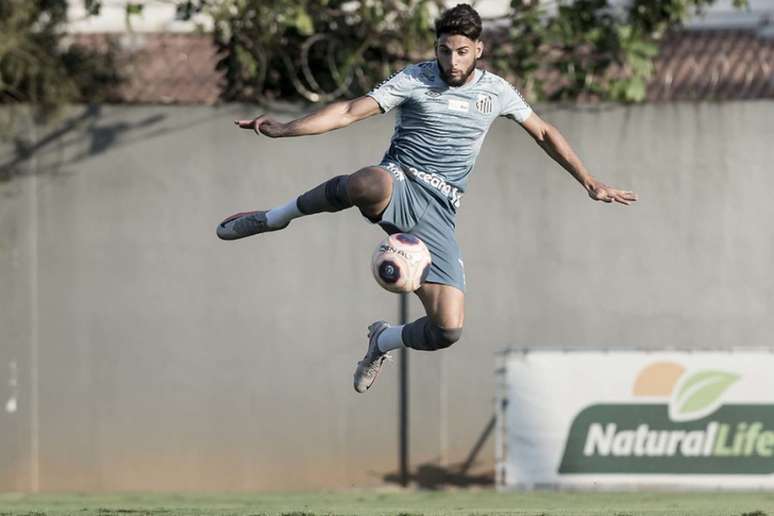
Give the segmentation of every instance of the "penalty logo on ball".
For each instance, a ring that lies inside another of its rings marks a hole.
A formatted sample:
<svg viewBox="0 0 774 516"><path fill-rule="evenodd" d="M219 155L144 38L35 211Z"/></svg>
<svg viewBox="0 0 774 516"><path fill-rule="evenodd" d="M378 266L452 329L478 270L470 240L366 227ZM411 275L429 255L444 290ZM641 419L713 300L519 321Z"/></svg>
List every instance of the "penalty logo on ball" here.
<svg viewBox="0 0 774 516"><path fill-rule="evenodd" d="M404 233L397 233L388 237L378 245L372 258L372 272L377 282L388 291L399 293L404 292L412 292L419 288L429 272L431 261L431 256L425 244L416 236Z"/></svg>

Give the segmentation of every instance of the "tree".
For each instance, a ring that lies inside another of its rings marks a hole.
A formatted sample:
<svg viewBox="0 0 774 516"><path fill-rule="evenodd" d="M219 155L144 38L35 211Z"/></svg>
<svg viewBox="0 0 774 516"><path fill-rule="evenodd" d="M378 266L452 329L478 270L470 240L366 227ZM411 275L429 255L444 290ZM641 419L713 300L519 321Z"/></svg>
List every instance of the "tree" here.
<svg viewBox="0 0 774 516"><path fill-rule="evenodd" d="M106 98L111 87L119 81L113 61L114 53L109 51L101 53L73 45L64 45L67 4L67 0L5 0L0 3L0 104L24 103L32 104L40 114L49 114L65 103L86 101L97 102Z"/></svg>
<svg viewBox="0 0 774 516"><path fill-rule="evenodd" d="M319 102L362 94L405 64L433 56L433 20L445 4L440 0L168 0L176 5L178 18L189 19L197 12L211 15L215 28L213 37L223 56L218 65L227 81L222 94L225 100L281 100ZM695 13L713 4L715 0L631 0L622 3L609 0L511 0L509 13L498 22L506 29L493 29L484 34L489 43L488 67L518 84L532 100L579 100L590 99L635 102L644 100L660 39ZM100 54L64 44L67 0L6 0L0 3L0 102L28 102L37 105L43 113L67 102L104 100L120 78L116 75L112 53ZM143 12L144 0L126 0L127 20ZM99 14L102 0L82 0L89 14ZM746 0L733 0L737 8L747 5Z"/></svg>
<svg viewBox="0 0 774 516"><path fill-rule="evenodd" d="M433 17L444 7L441 1L412 0L379 2L372 0L349 1L265 0L188 0L177 4L183 16L206 10L213 15L216 25L215 40L226 54L220 65L226 71L227 85L223 95L228 99L251 99L262 97L319 101L362 93L407 62L433 56ZM489 31L489 64L492 70L509 78L523 87L533 100L579 100L590 99L635 102L644 100L659 42L668 31L677 28L692 15L713 4L715 0L632 0L624 3L605 0L561 0L554 2L531 0L512 0L505 20L507 29ZM746 0L733 0L737 7L747 6Z"/></svg>
<svg viewBox="0 0 774 516"><path fill-rule="evenodd" d="M296 0L191 0L178 3L178 11L183 18L204 10L212 15L215 23L214 41L225 55L218 66L224 70L227 82L223 95L227 100L282 99L289 100L328 101L341 96L351 96L366 92L379 80L398 67L432 53L434 16L442 7L442 0L415 0L363 1L325 0L318 1Z"/></svg>
<svg viewBox="0 0 774 516"><path fill-rule="evenodd" d="M623 3L612 3L607 0L582 0L551 2L551 12L544 2L533 0L512 0L507 45L495 53L493 63L495 69L507 75L514 75L525 87L529 96L538 100L576 100L586 98L630 102L638 102L645 99L647 83L653 72L653 61L657 55L659 42L669 30L677 29L692 15L713 4L715 0L633 0ZM746 0L733 0L738 9L747 5Z"/></svg>

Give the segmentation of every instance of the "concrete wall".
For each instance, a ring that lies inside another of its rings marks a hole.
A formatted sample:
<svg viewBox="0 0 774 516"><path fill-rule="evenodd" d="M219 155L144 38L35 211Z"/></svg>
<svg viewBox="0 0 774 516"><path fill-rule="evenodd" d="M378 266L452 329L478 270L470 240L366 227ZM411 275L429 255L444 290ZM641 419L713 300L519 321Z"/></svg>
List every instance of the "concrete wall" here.
<svg viewBox="0 0 774 516"><path fill-rule="evenodd" d="M238 242L221 242L213 235L216 222L233 211L274 206L335 174L346 173L379 161L391 134L392 116L378 117L329 135L285 140L264 139L233 128L231 119L255 112L246 106L219 107L111 107L74 109L48 128L19 122L16 146L4 146L0 157L0 329L0 490L302 489L378 485L397 470L397 366L388 366L372 391L358 396L351 388L352 369L365 350L365 329L372 320L397 317L397 297L379 289L369 274L369 257L383 233L352 212L297 219L286 231ZM514 124L501 119L492 127L458 217L458 236L464 250L468 284L464 340L443 353L411 353L411 466L462 463L493 414L495 352L507 346L625 348L769 346L774 329L773 235L774 102L720 104L675 104L581 110L546 108L540 112L563 131L596 177L642 195L636 207L595 203ZM471 476L490 470L494 462L490 438ZM413 299L412 316L419 316L419 303Z"/></svg>

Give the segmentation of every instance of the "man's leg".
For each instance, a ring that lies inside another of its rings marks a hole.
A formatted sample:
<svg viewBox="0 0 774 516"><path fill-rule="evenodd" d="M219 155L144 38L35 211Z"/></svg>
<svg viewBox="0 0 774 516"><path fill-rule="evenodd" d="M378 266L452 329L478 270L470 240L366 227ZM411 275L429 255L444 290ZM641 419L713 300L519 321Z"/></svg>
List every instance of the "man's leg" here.
<svg viewBox="0 0 774 516"><path fill-rule="evenodd" d="M378 321L369 327L369 346L366 355L357 365L354 376L354 389L360 393L365 392L374 382L387 356L387 352L404 346L414 349L426 351L434 351L449 347L460 339L464 318L464 293L456 287L441 284L425 283L416 292L424 305L427 315L409 324L392 326L384 321Z"/></svg>
<svg viewBox="0 0 774 516"><path fill-rule="evenodd" d="M258 211L238 213L224 220L217 228L217 234L221 239L230 240L241 238L255 234L283 229L294 219L302 216L325 212L337 212L356 205L364 215L373 220L377 219L389 203L392 192L392 175L381 167L373 166L364 168L350 175L336 176L283 205L267 211Z"/></svg>
<svg viewBox="0 0 774 516"><path fill-rule="evenodd" d="M378 339L377 344L380 351L385 352L405 346L413 349L425 351L433 351L446 348L458 341L461 337L464 319L464 292L452 286L432 283L425 283L416 293L422 302L427 315L409 324L392 326L384 330Z"/></svg>
<svg viewBox="0 0 774 516"><path fill-rule="evenodd" d="M446 348L458 341L461 335L464 317L464 268L458 243L454 233L453 215L443 204L432 198L432 194L418 185L412 191L411 203L421 207L423 196L428 202L419 220L410 225L410 233L423 241L430 251L432 262L426 281L416 292L424 306L427 315L409 324L392 326L385 321L378 321L369 326L369 340L367 354L357 365L354 377L354 387L357 392L364 392L373 384L389 351L405 346L416 350L433 351ZM407 195L399 195L394 201L400 207ZM384 217L389 219L395 216L388 212ZM404 185L407 189L411 185L407 180ZM398 226L408 227L405 223ZM404 189L397 189L398 194Z"/></svg>

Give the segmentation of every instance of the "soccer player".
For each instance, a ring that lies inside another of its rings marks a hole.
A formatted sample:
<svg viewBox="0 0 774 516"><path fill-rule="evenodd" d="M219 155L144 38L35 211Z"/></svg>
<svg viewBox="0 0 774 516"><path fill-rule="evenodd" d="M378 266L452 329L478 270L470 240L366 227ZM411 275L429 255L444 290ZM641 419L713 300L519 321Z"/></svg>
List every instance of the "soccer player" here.
<svg viewBox="0 0 774 516"><path fill-rule="evenodd" d="M253 119L234 121L237 126L273 138L319 134L345 127L371 116L398 108L396 123L390 146L379 164L365 167L351 174L334 177L285 204L266 211L250 211L230 216L217 227L217 235L226 241L286 228L293 219L322 212L335 212L356 206L365 217L391 234L397 232L411 233L423 240L431 253L432 265L424 283L416 292L424 306L427 315L405 325L391 325L382 320L369 325L367 352L354 372L354 389L364 393L374 382L390 350L405 346L417 350L433 351L449 347L461 338L464 314L464 276L462 256L455 235L455 216L486 133L497 116L504 116L520 124L546 153L573 176L594 200L627 205L638 199L633 192L615 189L593 178L556 128L541 119L507 81L497 75L477 68L477 60L482 57L481 20L477 12L465 3L445 11L436 22L436 59L408 66L364 96L351 100L335 102L313 113L287 123L282 123L264 114Z"/></svg>

